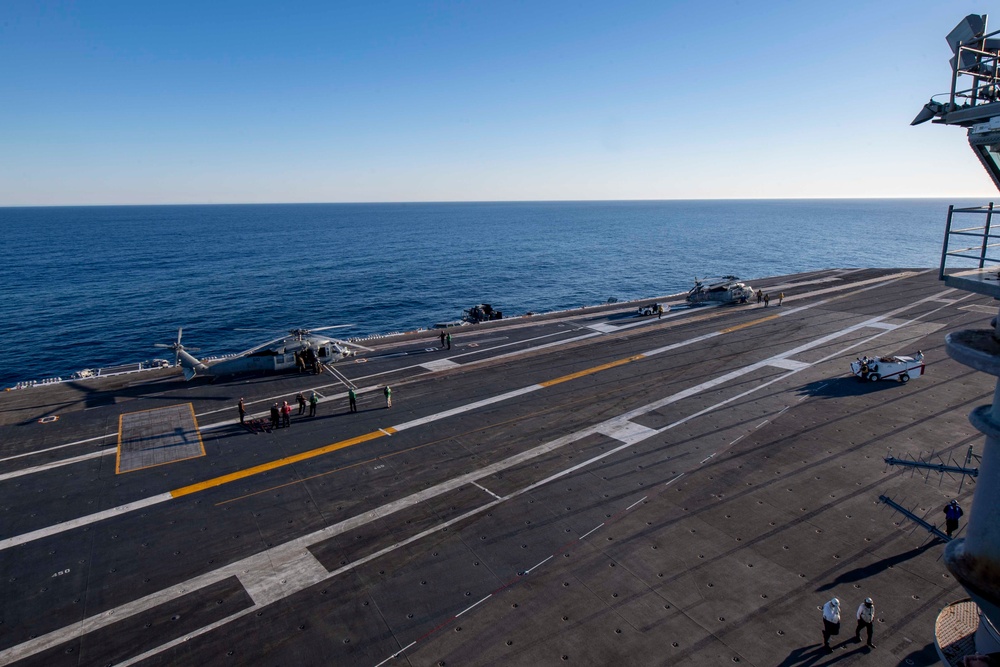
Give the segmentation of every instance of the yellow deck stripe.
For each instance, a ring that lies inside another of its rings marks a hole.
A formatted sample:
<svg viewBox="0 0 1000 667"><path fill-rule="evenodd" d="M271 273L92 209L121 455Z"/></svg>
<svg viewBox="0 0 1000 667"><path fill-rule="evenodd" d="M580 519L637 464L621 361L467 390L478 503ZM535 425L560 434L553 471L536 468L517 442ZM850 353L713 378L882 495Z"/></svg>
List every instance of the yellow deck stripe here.
<svg viewBox="0 0 1000 667"><path fill-rule="evenodd" d="M394 428L388 427L381 431L372 432L325 446L266 463L170 491L171 496L175 498L194 493L281 467L319 456L364 442L383 437L396 432Z"/></svg>
<svg viewBox="0 0 1000 667"><path fill-rule="evenodd" d="M778 318L780 315L776 314L731 327L722 330L719 332L723 334L736 331L768 321Z"/></svg>
<svg viewBox="0 0 1000 667"><path fill-rule="evenodd" d="M642 354L607 363L564 376L551 380L538 383L541 387L548 387L585 376L632 362L643 358L646 356Z"/></svg>

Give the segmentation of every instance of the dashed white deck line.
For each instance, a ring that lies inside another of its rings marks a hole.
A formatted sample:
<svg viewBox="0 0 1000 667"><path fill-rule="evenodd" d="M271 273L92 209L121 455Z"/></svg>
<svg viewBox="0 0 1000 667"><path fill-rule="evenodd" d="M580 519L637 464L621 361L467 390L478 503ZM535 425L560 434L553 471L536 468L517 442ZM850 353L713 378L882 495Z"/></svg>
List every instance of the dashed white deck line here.
<svg viewBox="0 0 1000 667"><path fill-rule="evenodd" d="M0 540L0 551L36 540L97 522L167 501L173 499L169 493L163 493L106 510L50 526L42 529Z"/></svg>
<svg viewBox="0 0 1000 667"><path fill-rule="evenodd" d="M581 541L598 530L606 524L602 522L586 533L582 535L577 539Z"/></svg>
<svg viewBox="0 0 1000 667"><path fill-rule="evenodd" d="M416 644L416 639L409 644L376 665L375 667L381 667L392 660L396 658L403 653Z"/></svg>
<svg viewBox="0 0 1000 667"><path fill-rule="evenodd" d="M644 496L626 508L626 512L632 509L647 499L648 496Z"/></svg>
<svg viewBox="0 0 1000 667"><path fill-rule="evenodd" d="M463 610L454 616L457 618L470 611L480 604L484 602L494 595L491 593L486 596L472 605Z"/></svg>
<svg viewBox="0 0 1000 667"><path fill-rule="evenodd" d="M472 484L497 499L502 501L502 498L490 490L474 481L473 480Z"/></svg>
<svg viewBox="0 0 1000 667"><path fill-rule="evenodd" d="M606 422L599 427L597 432L627 444L643 440L655 434L657 430L626 420L614 420L610 422Z"/></svg>
<svg viewBox="0 0 1000 667"><path fill-rule="evenodd" d="M525 575L528 574L535 569L539 567L554 557L552 554L535 565L525 571Z"/></svg>
<svg viewBox="0 0 1000 667"><path fill-rule="evenodd" d="M85 454L40 465L0 474L0 482L18 477L37 473L56 468L81 462L92 459L115 454L117 451L117 447L112 447Z"/></svg>
<svg viewBox="0 0 1000 667"><path fill-rule="evenodd" d="M420 367L430 371L436 371L445 370L458 367L461 365L449 359L439 359L419 364Z"/></svg>
<svg viewBox="0 0 1000 667"><path fill-rule="evenodd" d="M785 358L775 358L768 361L768 365L787 370L801 370L809 366L808 363Z"/></svg>

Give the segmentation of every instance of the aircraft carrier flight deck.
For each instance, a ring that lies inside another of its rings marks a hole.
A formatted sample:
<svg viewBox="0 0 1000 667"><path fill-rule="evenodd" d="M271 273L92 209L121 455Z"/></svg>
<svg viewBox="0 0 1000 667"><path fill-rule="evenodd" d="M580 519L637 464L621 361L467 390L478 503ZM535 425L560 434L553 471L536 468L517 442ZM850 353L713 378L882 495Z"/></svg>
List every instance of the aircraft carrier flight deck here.
<svg viewBox="0 0 1000 667"><path fill-rule="evenodd" d="M966 595L939 559L946 544L879 499L884 496L935 526L944 526L943 506L956 497L969 514L975 479L888 467L883 457L963 462L971 445L980 454L983 436L967 421L970 410L993 399L993 378L955 362L945 352L946 333L988 326L998 309L992 298L949 288L929 269L828 270L750 282L771 295L770 304L683 307L682 300L661 316L636 314L637 303L451 328L451 348L442 347L436 330L369 342L373 350L334 364L330 372L184 379L176 368L3 392L0 401L0 664L35 665L706 665L935 665L934 624L941 607ZM850 374L850 362L863 355L909 355L921 350L925 373L907 382L863 382ZM267 419L272 404L315 392L319 401L314 418L293 411L290 427L271 429ZM843 629L828 653L821 648L822 605L834 595L842 600ZM874 650L854 641L854 611L866 596L875 600ZM243 397L253 426L240 425L235 405ZM348 412L347 386L357 387L358 413Z"/></svg>

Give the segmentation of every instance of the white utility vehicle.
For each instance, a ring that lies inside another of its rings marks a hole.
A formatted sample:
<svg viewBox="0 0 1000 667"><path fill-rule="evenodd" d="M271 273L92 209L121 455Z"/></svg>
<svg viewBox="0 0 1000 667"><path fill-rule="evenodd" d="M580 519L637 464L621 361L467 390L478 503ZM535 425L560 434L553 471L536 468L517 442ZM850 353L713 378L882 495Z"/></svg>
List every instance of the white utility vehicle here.
<svg viewBox="0 0 1000 667"><path fill-rule="evenodd" d="M877 381L881 379L894 379L904 383L913 377L920 377L924 372L923 354L919 350L914 356L861 357L851 364L851 371L855 376L864 381Z"/></svg>

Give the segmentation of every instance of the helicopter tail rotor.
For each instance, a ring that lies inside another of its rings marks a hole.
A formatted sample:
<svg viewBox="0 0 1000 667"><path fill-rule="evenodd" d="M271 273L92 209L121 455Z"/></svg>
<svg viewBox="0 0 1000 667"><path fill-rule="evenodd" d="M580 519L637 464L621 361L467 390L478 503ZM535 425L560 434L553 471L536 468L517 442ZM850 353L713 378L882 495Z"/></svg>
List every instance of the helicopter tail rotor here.
<svg viewBox="0 0 1000 667"><path fill-rule="evenodd" d="M182 327L179 327L176 341L170 344L166 344L156 343L154 347L173 350L175 353L174 367L182 365L185 379L189 380L194 377L197 372L207 370L207 366L189 353L200 351L200 348L187 348L182 343Z"/></svg>

